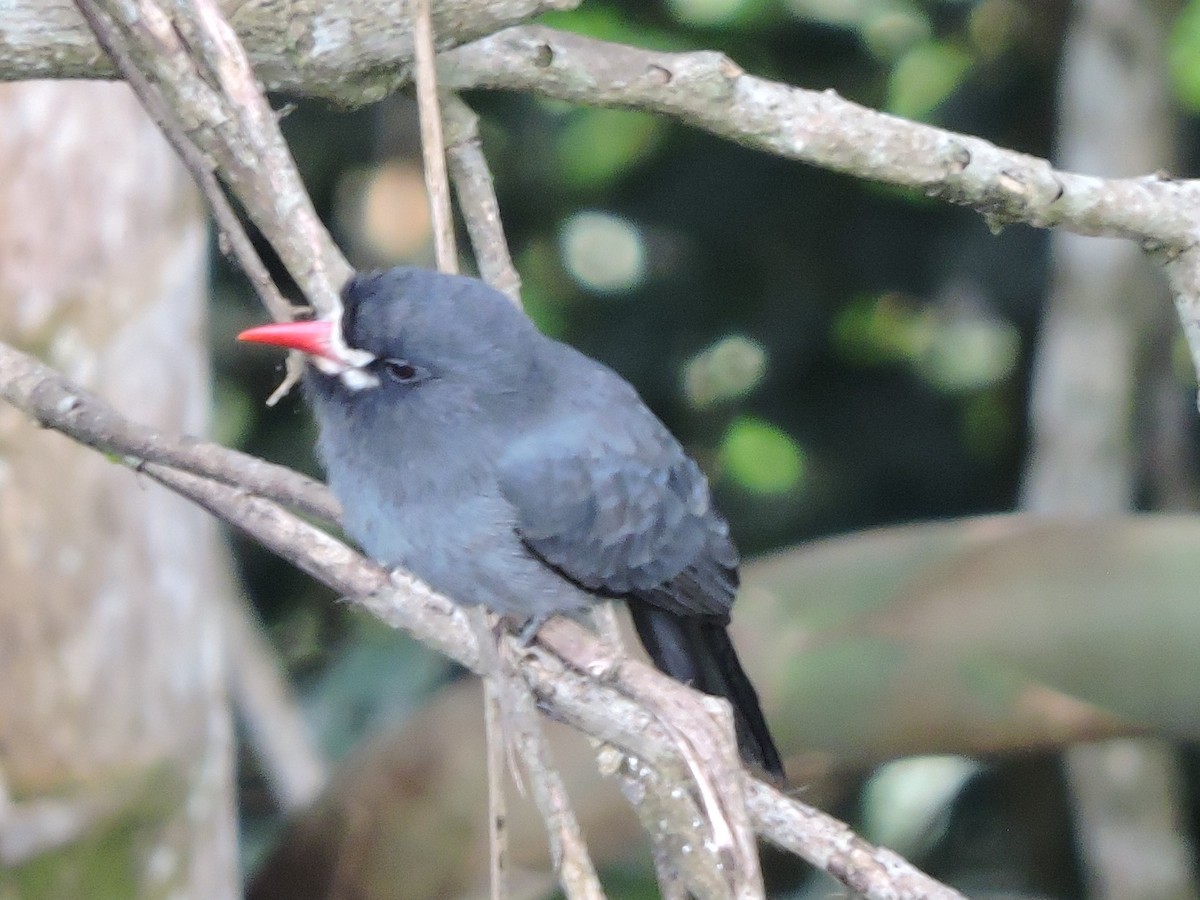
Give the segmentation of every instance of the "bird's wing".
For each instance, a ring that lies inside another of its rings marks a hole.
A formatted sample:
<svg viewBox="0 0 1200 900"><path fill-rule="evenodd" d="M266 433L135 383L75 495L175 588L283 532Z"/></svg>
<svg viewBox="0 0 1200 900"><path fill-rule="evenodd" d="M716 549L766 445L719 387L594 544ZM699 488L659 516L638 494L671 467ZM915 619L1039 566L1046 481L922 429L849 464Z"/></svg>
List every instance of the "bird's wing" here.
<svg viewBox="0 0 1200 900"><path fill-rule="evenodd" d="M511 444L497 463L503 496L516 508L519 536L537 556L579 585L599 593L640 598L676 614L727 617L737 586L738 554L729 537L726 523L712 508L706 479L668 431L630 390L634 402L568 415L532 430Z"/></svg>

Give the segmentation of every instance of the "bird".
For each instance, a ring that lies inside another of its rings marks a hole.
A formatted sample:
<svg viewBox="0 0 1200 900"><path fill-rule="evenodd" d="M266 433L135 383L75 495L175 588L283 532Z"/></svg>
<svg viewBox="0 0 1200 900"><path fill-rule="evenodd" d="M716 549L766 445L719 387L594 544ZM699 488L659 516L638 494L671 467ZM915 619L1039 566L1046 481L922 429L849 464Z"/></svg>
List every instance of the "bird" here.
<svg viewBox="0 0 1200 900"><path fill-rule="evenodd" d="M731 703L740 754L746 762L782 782L783 766L757 697L726 630L739 583L739 554L699 466L627 381L605 365L544 334L504 294L476 279L411 266L353 275L341 292L341 305L329 317L258 326L240 333L239 340L300 350L307 354L303 386L319 427L317 450L331 489L342 505L344 530L367 554L386 566L406 569L460 604L484 606L511 620L537 625L556 613L577 616L604 598L625 599L637 634L655 665L667 675Z"/></svg>

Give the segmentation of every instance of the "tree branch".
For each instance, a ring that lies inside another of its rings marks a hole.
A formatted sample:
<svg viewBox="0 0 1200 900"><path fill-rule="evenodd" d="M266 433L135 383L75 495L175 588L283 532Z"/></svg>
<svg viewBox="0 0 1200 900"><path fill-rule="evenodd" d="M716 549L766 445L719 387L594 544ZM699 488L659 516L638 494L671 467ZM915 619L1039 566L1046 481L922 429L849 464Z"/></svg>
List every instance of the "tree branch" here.
<svg viewBox="0 0 1200 900"><path fill-rule="evenodd" d="M430 0L410 0L413 29L415 65L414 75L419 112L423 166L432 224L436 265L439 271L458 274L458 257L446 164L446 154L436 72L435 37L430 18Z"/></svg>
<svg viewBox="0 0 1200 900"><path fill-rule="evenodd" d="M95 0L76 0L78 8L99 42L138 97L143 106L175 150L209 203L224 245L231 250L264 305L276 320L285 321L293 318L293 309L280 293L215 175L211 164L200 150L187 136L159 88L148 79L135 64L126 42L111 20L103 13Z"/></svg>
<svg viewBox="0 0 1200 900"><path fill-rule="evenodd" d="M908 188L979 211L993 229L1014 223L1063 228L1081 234L1125 237L1156 256L1165 269L1196 370L1200 371L1200 183L1157 175L1109 179L1056 170L1046 160L998 148L987 141L878 113L845 100L832 91L810 91L751 76L718 52L663 53L604 42L539 26L517 26L491 34L497 28L547 8L573 6L576 0L442 0L435 9L434 24L444 48L482 33L489 36L441 53L441 85L448 89L484 88L529 91L573 102L644 109L675 118L747 146L854 176ZM334 9L302 1L289 7L289 28L280 28L278 8L263 0L238 7L233 19L260 80L270 89L358 104L377 99L409 80L412 55L411 32L393 20L392 9L360 0ZM73 11L60 0L22 0L0 20L0 79L43 77L105 77L113 74Z"/></svg>
<svg viewBox="0 0 1200 900"><path fill-rule="evenodd" d="M283 477L279 467L248 465L246 456L206 442L167 437L124 419L103 402L25 354L0 343L0 396L38 421L86 445L96 447L217 515L390 625L401 629L477 673L484 669L474 631L462 609L405 572L387 572L331 536L239 484L242 473L261 479L263 470L276 476L258 483L276 487L281 495L293 497L301 476ZM674 697L696 693L643 663L613 656L608 648L577 624L558 617L545 624L530 647L521 647L516 637L504 636L541 708L551 716L610 744L677 779L686 770L670 728L687 731L687 723L662 724L664 716L671 722ZM741 778L753 827L759 835L797 854L870 898L926 898L962 900L958 893L935 882L892 853L861 841L843 823L792 799L743 773ZM206 477L153 460L170 459L204 470Z"/></svg>
<svg viewBox="0 0 1200 900"><path fill-rule="evenodd" d="M398 15L398 5L384 0L343 0L335 4L309 0L251 0L244 2L225 0L221 3L247 52L257 76L267 90L324 99L353 107L380 100L409 81L413 51L411 28L406 16ZM0 81L52 78L113 78L117 73L70 0L16 0L5 5L0 21ZM443 49L493 32L548 10L575 8L580 0L438 0L433 10L433 25Z"/></svg>
<svg viewBox="0 0 1200 900"><path fill-rule="evenodd" d="M923 194L977 210L993 230L1016 223L1134 240L1164 266L1197 373L1200 363L1200 182L1156 174L1133 178L1103 178L1056 170L1048 161L998 147L984 140L886 115L840 98L835 92L806 90L748 75L727 57L715 52L670 53L649 51L537 26L517 26L440 54L441 84L448 89L482 88L526 91L576 103L639 109L667 115L743 145L849 175L916 190Z"/></svg>
<svg viewBox="0 0 1200 900"><path fill-rule="evenodd" d="M1128 179L1109 179L1058 171L1043 159L999 148L987 141L880 113L844 99L832 91L807 90L749 75L724 55L714 52L665 53L606 42L533 24L510 28L440 55L440 82L445 89L482 88L525 91L581 104L634 108L667 115L743 145L856 177L914 189L926 195L979 210L994 228L1014 223L1063 227L1080 233L1152 240L1163 248L1182 250L1195 242L1200 184L1157 175Z"/></svg>
<svg viewBox="0 0 1200 900"><path fill-rule="evenodd" d="M200 439L163 434L131 423L94 395L32 357L0 343L0 396L42 425L70 435L75 440L135 468L144 462L156 463L207 478L248 493L271 499L305 514L333 524L340 520L340 507L324 485L287 468Z"/></svg>
<svg viewBox="0 0 1200 900"><path fill-rule="evenodd" d="M440 82L444 89L484 88L527 91L578 103L643 109L672 117L750 147L858 177L909 188L980 211L995 228L1012 223L1065 228L1082 234L1120 236L1140 241L1148 249L1178 255L1196 244L1200 183L1155 175L1114 180L1055 170L1046 160L999 148L987 141L886 115L843 99L833 92L807 90L748 75L724 55L714 52L664 53L605 42L541 26L517 26L489 34L500 24L553 8L576 5L572 0L443 0L435 7L434 26L445 47L484 32L489 36L439 54ZM239 7L233 20L264 87L313 97L337 97L361 104L409 81L413 44L406 23L392 21L391 8L352 4L337 12L301 3L290 10L298 40L280 28L277 9L264 4ZM111 64L97 58L97 49L74 10L57 0L45 3L22 0L0 23L0 79L112 76ZM364 83L376 86L369 98L356 88Z"/></svg>
<svg viewBox="0 0 1200 900"><path fill-rule="evenodd" d="M210 0L90 0L76 0L107 25L105 43L119 47L123 68L135 67L153 87L183 138L207 158L320 314L329 313L339 305L339 291L353 272L318 218L271 110L236 35Z"/></svg>
<svg viewBox="0 0 1200 900"><path fill-rule="evenodd" d="M521 306L520 278L514 267L505 237L491 173L483 153L478 127L478 116L456 94L446 94L443 98L442 112L447 140L446 152L448 165L461 211L470 237L479 273L484 281L507 295L516 305Z"/></svg>

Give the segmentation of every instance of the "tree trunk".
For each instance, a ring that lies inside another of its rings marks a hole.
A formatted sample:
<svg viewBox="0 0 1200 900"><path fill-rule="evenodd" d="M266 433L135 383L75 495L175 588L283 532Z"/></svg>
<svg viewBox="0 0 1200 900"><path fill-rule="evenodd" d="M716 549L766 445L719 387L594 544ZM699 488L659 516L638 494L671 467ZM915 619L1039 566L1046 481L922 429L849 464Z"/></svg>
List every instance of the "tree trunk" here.
<svg viewBox="0 0 1200 900"><path fill-rule="evenodd" d="M203 512L62 436L41 431L9 407L0 407L0 698L0 895L30 897L232 897L238 893L230 721L224 693L215 589L219 543L214 525ZM203 433L209 408L205 321L207 233L203 208L185 172L125 85L105 83L27 83L0 88L0 339L36 354L140 421L174 432Z"/></svg>

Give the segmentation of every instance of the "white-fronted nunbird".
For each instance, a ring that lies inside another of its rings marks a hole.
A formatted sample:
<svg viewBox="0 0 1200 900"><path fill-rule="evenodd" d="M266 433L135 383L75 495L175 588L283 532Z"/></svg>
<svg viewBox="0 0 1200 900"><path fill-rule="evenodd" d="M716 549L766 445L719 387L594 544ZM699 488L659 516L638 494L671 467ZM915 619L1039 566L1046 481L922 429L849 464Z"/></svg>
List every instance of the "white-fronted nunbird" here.
<svg viewBox="0 0 1200 900"><path fill-rule="evenodd" d="M698 467L628 383L605 366L544 335L506 297L478 280L406 267L355 277L344 289L340 321L315 320L263 326L243 332L240 339L297 349L309 355L304 384L320 426L319 453L344 512L344 529L367 553L385 565L404 567L459 603L484 605L514 620L540 622L554 613L575 613L606 596L626 599L638 634L656 665L674 678L731 701L741 756L778 778L783 768L754 690L725 631L738 585L739 557L725 521L712 505L708 483Z"/></svg>

